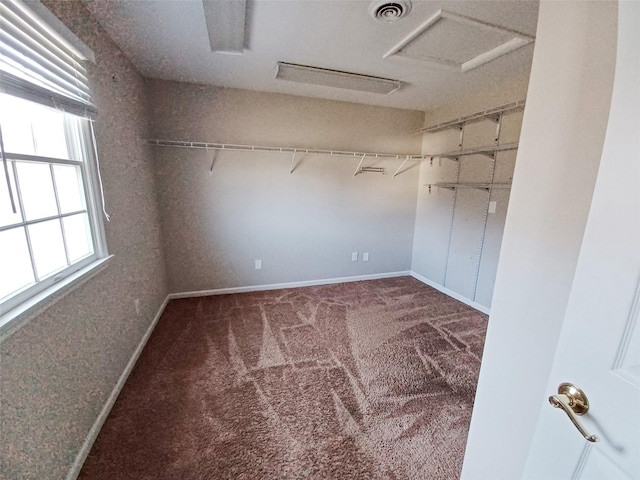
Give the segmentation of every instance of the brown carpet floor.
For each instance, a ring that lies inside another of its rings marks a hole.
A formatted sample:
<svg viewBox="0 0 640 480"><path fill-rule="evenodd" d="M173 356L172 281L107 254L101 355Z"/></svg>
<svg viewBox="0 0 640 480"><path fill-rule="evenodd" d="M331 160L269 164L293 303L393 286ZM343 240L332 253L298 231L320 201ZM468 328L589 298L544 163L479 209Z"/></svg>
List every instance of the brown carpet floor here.
<svg viewBox="0 0 640 480"><path fill-rule="evenodd" d="M409 277L333 285L173 300L168 305L100 433L79 477L84 480L151 479L455 479L460 473L486 329L487 316Z"/></svg>

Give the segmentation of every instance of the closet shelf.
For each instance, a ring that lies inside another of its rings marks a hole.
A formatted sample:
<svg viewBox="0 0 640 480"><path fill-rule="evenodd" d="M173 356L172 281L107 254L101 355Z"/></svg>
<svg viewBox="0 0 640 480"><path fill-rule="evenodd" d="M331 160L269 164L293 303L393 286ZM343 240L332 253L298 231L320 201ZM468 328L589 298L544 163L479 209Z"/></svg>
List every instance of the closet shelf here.
<svg viewBox="0 0 640 480"><path fill-rule="evenodd" d="M416 132L416 134L429 133L451 128L459 127L467 123L485 118L494 116L509 111L522 108L525 106L525 99L524 99L489 109L481 111L465 116L448 121L422 128Z"/></svg>
<svg viewBox="0 0 640 480"><path fill-rule="evenodd" d="M439 183L426 184L429 188L433 187L437 187L450 189L465 188L488 189L510 189L512 184L500 183L451 183L437 182Z"/></svg>
<svg viewBox="0 0 640 480"><path fill-rule="evenodd" d="M317 154L333 156L353 157L382 158L402 160L423 160L426 155L416 154L395 154L368 152L360 152L340 151L290 147L276 147L249 145L230 144L222 143L192 142L186 141L164 140L150 139L146 141L151 145L165 147L197 149L212 150L242 151L247 152L279 152L295 154Z"/></svg>
<svg viewBox="0 0 640 480"><path fill-rule="evenodd" d="M477 154L486 154L490 155L496 152L514 150L518 148L518 143L512 143L510 144L487 146L441 153L433 156L437 157L441 157L454 159L461 156L465 156Z"/></svg>

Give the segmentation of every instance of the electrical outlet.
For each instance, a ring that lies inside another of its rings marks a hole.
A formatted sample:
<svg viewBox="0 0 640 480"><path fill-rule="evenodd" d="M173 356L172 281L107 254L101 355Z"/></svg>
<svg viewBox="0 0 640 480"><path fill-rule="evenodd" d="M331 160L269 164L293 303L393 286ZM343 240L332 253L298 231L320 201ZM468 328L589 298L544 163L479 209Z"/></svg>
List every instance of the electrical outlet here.
<svg viewBox="0 0 640 480"><path fill-rule="evenodd" d="M139 316L140 314L140 301L139 299L135 299L134 303L136 315Z"/></svg>
<svg viewBox="0 0 640 480"><path fill-rule="evenodd" d="M352 260L353 262L357 262L358 260L358 254L357 252L353 252L352 255Z"/></svg>
<svg viewBox="0 0 640 480"><path fill-rule="evenodd" d="M261 270L262 268L262 260L260 259L256 259L255 262L255 269L257 270Z"/></svg>
<svg viewBox="0 0 640 480"><path fill-rule="evenodd" d="M496 213L497 202L495 201L490 201L489 204L488 209L488 213Z"/></svg>
<svg viewBox="0 0 640 480"><path fill-rule="evenodd" d="M362 257L362 261L365 262L369 261L369 252L364 252Z"/></svg>

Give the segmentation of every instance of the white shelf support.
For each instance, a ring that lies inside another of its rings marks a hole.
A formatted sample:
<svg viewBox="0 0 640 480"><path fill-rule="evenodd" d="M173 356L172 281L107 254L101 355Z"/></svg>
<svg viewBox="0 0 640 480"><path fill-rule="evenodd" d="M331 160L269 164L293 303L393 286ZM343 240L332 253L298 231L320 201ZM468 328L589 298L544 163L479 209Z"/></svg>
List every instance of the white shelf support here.
<svg viewBox="0 0 640 480"><path fill-rule="evenodd" d="M393 174L392 178L399 174L400 171L403 167L408 161L409 159L409 155L407 155L404 160Z"/></svg>
<svg viewBox="0 0 640 480"><path fill-rule="evenodd" d="M214 150L211 154L208 148L206 149L206 153L207 159L211 159L211 162L209 170L210 175L212 175L217 155L217 152Z"/></svg>
<svg viewBox="0 0 640 480"><path fill-rule="evenodd" d="M358 173L360 173L360 168L366 156L366 154L363 154L359 162L353 175L354 178Z"/></svg>
<svg viewBox="0 0 640 480"><path fill-rule="evenodd" d="M295 160L297 151L295 149L292 154L292 156L290 168L289 175L292 175L295 169Z"/></svg>

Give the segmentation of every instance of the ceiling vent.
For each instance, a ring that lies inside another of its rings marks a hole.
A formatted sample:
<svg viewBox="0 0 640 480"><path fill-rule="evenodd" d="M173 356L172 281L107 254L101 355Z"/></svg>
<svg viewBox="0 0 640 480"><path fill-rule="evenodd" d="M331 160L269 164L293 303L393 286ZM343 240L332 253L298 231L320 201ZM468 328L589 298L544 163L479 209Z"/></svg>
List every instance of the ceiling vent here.
<svg viewBox="0 0 640 480"><path fill-rule="evenodd" d="M372 4L369 9L369 13L377 20L387 23L393 23L405 16L411 11L411 4L409 1L399 0L396 1L382 0L381 1L377 1Z"/></svg>
<svg viewBox="0 0 640 480"><path fill-rule="evenodd" d="M276 79L299 82L308 84L319 85L379 94L389 94L399 89L402 85L401 81L396 80L322 68L288 63L284 62L278 62L277 67Z"/></svg>

